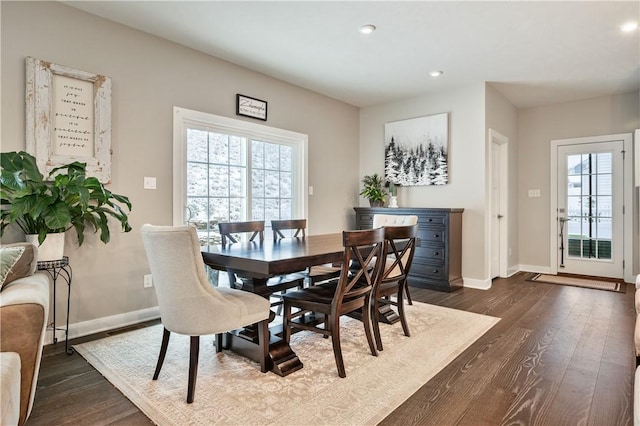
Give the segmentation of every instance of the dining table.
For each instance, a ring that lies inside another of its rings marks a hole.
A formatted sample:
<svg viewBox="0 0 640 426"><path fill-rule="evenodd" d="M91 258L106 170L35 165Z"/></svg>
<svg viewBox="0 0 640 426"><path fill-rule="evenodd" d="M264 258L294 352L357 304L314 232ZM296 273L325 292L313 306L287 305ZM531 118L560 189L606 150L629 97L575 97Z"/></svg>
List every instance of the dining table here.
<svg viewBox="0 0 640 426"><path fill-rule="evenodd" d="M276 276L304 271L307 267L326 264L341 263L344 256L343 237L341 232L330 234L309 235L302 238L289 238L276 241L267 240L219 245L203 246L201 250L204 263L215 270L233 272L240 280L242 290L253 292L267 298L273 293L267 284L268 279ZM271 371L281 376L285 376L303 367L302 363L288 343L281 338L282 324L270 327L270 337L269 352L272 363ZM251 359L258 360L259 354L256 327L247 327L226 334L225 343L226 347Z"/></svg>

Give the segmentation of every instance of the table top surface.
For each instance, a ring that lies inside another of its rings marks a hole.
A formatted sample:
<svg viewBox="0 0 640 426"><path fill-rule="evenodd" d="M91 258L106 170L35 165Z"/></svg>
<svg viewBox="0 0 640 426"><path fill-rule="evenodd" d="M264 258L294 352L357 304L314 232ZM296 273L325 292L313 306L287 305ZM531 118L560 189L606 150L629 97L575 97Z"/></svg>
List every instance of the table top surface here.
<svg viewBox="0 0 640 426"><path fill-rule="evenodd" d="M333 234L309 235L304 238L290 238L282 239L277 242L266 240L262 242L246 242L229 244L224 248L220 245L201 247L204 263L216 269L244 271L260 276L270 276L289 273L303 270L307 267L340 261L344 254L342 232Z"/></svg>

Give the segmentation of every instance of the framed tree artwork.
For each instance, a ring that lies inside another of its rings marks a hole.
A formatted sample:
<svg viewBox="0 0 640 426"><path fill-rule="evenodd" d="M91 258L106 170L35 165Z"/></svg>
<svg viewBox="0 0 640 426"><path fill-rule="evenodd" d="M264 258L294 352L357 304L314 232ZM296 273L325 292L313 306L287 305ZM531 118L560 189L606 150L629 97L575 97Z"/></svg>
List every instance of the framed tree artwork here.
<svg viewBox="0 0 640 426"><path fill-rule="evenodd" d="M26 143L27 151L36 157L39 168L46 174L56 167L76 161L86 163L87 174L96 178L103 183L109 183L111 179L111 79L105 76L73 69L46 61L28 57L26 63Z"/></svg>
<svg viewBox="0 0 640 426"><path fill-rule="evenodd" d="M441 185L447 184L449 179L448 170L448 112L434 115L387 123L385 125L385 180L391 183L402 186Z"/></svg>

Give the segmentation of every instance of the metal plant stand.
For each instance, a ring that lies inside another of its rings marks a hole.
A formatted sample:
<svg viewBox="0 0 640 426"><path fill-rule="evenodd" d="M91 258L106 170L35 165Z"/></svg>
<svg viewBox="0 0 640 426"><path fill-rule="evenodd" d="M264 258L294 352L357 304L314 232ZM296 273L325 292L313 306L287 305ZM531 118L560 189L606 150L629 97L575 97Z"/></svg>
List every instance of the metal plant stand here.
<svg viewBox="0 0 640 426"><path fill-rule="evenodd" d="M69 347L68 343L69 335L69 322L70 296L72 277L72 270L67 256L63 256L62 259L46 261L37 261L37 269L41 271L46 271L52 279L53 283L53 304L52 322L49 326L53 329L53 344L57 343L56 330L64 328L56 328L56 295L57 281L61 278L67 285L67 305L65 333L65 350L68 355L72 355L74 353L74 349Z"/></svg>

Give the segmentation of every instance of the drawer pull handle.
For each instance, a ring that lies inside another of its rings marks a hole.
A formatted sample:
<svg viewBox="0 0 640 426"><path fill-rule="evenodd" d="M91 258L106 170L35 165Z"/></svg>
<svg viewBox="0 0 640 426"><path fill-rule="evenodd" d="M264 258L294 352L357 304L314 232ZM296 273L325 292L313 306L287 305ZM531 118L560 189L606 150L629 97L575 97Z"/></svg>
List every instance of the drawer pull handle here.
<svg viewBox="0 0 640 426"><path fill-rule="evenodd" d="M439 238L439 234L434 234L433 237L435 238Z"/></svg>
<svg viewBox="0 0 640 426"><path fill-rule="evenodd" d="M429 218L428 221L431 222L434 220L431 218Z"/></svg>
<svg viewBox="0 0 640 426"><path fill-rule="evenodd" d="M434 268L433 273L438 273L439 272L436 268L435 270Z"/></svg>
<svg viewBox="0 0 640 426"><path fill-rule="evenodd" d="M432 253L435 255L433 256L438 256L439 254L440 253L436 251Z"/></svg>

